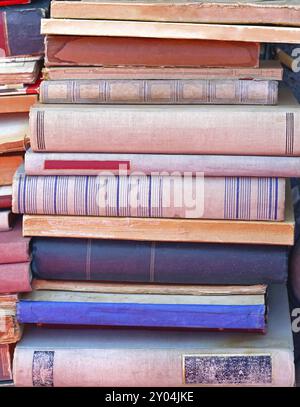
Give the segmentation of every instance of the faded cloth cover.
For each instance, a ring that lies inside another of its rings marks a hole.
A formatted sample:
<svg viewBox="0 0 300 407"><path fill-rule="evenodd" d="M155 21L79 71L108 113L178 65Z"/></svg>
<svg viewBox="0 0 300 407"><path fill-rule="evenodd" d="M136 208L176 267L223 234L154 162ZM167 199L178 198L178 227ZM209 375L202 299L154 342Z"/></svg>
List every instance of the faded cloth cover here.
<svg viewBox="0 0 300 407"><path fill-rule="evenodd" d="M160 386L208 385L221 386L232 385L249 386L253 385L270 386L294 386L294 376L293 346L286 288L283 285L271 288L269 297L270 311L267 335L229 333L195 332L165 332L161 330L103 329L91 330L31 328L26 330L23 338L16 348L13 365L15 385L20 386L50 387L57 386L147 386L151 387Z"/></svg>
<svg viewBox="0 0 300 407"><path fill-rule="evenodd" d="M128 154L82 153L36 153L29 149L25 155L25 171L26 175L98 175L100 171L104 171L108 170L114 174L121 174L126 169L128 175L136 172L140 172L146 175L150 175L156 173L166 172L171 174L175 172L180 173L189 172L195 174L202 171L206 177L243 176L266 177L300 177L300 157L247 156L203 155L161 154Z"/></svg>
<svg viewBox="0 0 300 407"><path fill-rule="evenodd" d="M0 264L13 263L22 263L30 261L29 250L29 243L30 239L22 237L22 220L20 217L14 226L12 230L5 232L0 232Z"/></svg>
<svg viewBox="0 0 300 407"><path fill-rule="evenodd" d="M15 176L13 186L13 212L27 214L106 216L135 217L221 219L264 220L284 220L285 200L285 180L280 178L228 177L221 177L141 176L120 176L106 175L81 177L77 176L26 176L20 168Z"/></svg>
<svg viewBox="0 0 300 407"><path fill-rule="evenodd" d="M50 0L39 0L26 5L20 5L4 7L0 9L0 57L32 55L42 55L44 52L44 42L43 37L40 33L41 18L46 17L48 14Z"/></svg>
<svg viewBox="0 0 300 407"><path fill-rule="evenodd" d="M234 80L187 80L183 79L173 80L148 80L104 79L102 80L86 80L42 81L40 89L40 103L107 104L115 104L122 103L129 104L133 103L142 104L268 104L272 105L277 103L278 93L278 81Z"/></svg>
<svg viewBox="0 0 300 407"><path fill-rule="evenodd" d="M222 41L206 40L153 38L94 36L47 35L45 41L45 66L66 66L70 65L85 66L93 65L108 66L116 65L156 66L191 66L198 67L202 66L217 67L258 67L260 47L259 43L231 41Z"/></svg>
<svg viewBox="0 0 300 407"><path fill-rule="evenodd" d="M65 152L147 153L170 154L206 154L241 155L300 156L300 116L299 105L289 90L281 89L278 106L214 105L110 105L37 104L30 109L30 136L32 151Z"/></svg>
<svg viewBox="0 0 300 407"><path fill-rule="evenodd" d="M0 293L13 293L26 292L31 291L31 281L30 262L26 262L22 263L0 264Z"/></svg>
<svg viewBox="0 0 300 407"><path fill-rule="evenodd" d="M32 273L37 278L55 280L80 280L169 283L210 284L265 284L285 282L287 278L288 262L288 248L281 246L222 244L170 243L164 243L110 240L55 238L33 238L32 243Z"/></svg>
<svg viewBox="0 0 300 407"><path fill-rule="evenodd" d="M265 332L265 315L266 311L264 295L201 296L189 295L121 294L111 294L80 292L48 291L41 291L34 291L28 295L21 295L17 306L17 320L21 323L30 323L68 325L113 326L151 327L170 328L189 328L221 330L254 330L260 332Z"/></svg>

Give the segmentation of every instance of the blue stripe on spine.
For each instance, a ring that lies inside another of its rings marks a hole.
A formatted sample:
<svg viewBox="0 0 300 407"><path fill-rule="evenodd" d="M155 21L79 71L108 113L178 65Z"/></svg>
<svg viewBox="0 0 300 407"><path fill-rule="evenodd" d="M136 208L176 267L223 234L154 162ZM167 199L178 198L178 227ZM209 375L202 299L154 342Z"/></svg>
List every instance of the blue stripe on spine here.
<svg viewBox="0 0 300 407"><path fill-rule="evenodd" d="M57 197L57 184L58 178L59 177L55 176L54 187L53 205L54 210L54 214L57 214L57 201L56 203Z"/></svg>
<svg viewBox="0 0 300 407"><path fill-rule="evenodd" d="M278 187L278 178L275 178L275 196L274 213L274 219L277 220L278 216Z"/></svg>
<svg viewBox="0 0 300 407"><path fill-rule="evenodd" d="M89 178L87 175L85 178L85 203L84 201L85 209L85 215L87 216L89 214L88 211L88 192L89 182Z"/></svg>
<svg viewBox="0 0 300 407"><path fill-rule="evenodd" d="M269 178L269 208L268 219L272 219L272 209L273 195L273 191L272 187L273 182L272 178Z"/></svg>
<svg viewBox="0 0 300 407"><path fill-rule="evenodd" d="M237 177L236 182L236 212L235 216L237 220L239 217L239 202L240 204L239 200L240 188L239 190L240 186L240 177Z"/></svg>

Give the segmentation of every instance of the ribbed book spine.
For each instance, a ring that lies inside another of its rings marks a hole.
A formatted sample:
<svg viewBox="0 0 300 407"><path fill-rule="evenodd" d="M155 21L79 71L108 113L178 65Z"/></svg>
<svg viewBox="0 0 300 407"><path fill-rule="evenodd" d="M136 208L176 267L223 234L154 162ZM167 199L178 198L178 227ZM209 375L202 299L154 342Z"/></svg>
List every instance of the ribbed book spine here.
<svg viewBox="0 0 300 407"><path fill-rule="evenodd" d="M14 213L60 215L97 216L113 217L176 218L230 219L255 220L284 220L285 180L280 178L222 177L137 176L68 176L27 176L20 172L15 177L13 188L13 209Z"/></svg>
<svg viewBox="0 0 300 407"><path fill-rule="evenodd" d="M45 103L103 104L119 103L158 104L191 104L195 103L210 104L267 104L271 105L277 103L278 87L278 81L233 80L186 80L182 79L176 80L125 80L104 79L102 80L81 80L43 81L40 88L40 102Z"/></svg>

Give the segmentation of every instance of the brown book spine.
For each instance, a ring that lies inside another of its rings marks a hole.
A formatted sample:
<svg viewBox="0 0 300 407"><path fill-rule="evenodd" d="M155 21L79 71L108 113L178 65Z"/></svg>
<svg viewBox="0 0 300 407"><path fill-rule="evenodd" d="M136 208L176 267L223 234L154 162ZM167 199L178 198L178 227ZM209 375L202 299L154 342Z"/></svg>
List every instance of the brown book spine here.
<svg viewBox="0 0 300 407"><path fill-rule="evenodd" d="M278 81L234 80L133 80L125 80L104 79L102 80L77 80L43 81L40 88L40 102L44 103L105 104L123 103L152 104L243 104L276 104L278 93Z"/></svg>
<svg viewBox="0 0 300 407"><path fill-rule="evenodd" d="M5 381L12 380L11 360L10 352L9 347L8 345L0 345L0 383L1 385L1 381Z"/></svg>
<svg viewBox="0 0 300 407"><path fill-rule="evenodd" d="M0 161L0 186L7 185L11 185L12 183L14 174L19 166L23 163L23 155L11 155L9 156L1 156Z"/></svg>
<svg viewBox="0 0 300 407"><path fill-rule="evenodd" d="M1 96L0 99L0 113L24 113L29 112L31 106L36 103L38 99L37 95L33 95L27 94L29 95L23 95Z"/></svg>
<svg viewBox="0 0 300 407"><path fill-rule="evenodd" d="M215 67L258 67L260 47L259 43L231 41L224 41L189 39L144 38L130 37L111 37L101 36L87 37L75 36L51 35L46 37L46 66L66 66L70 65L87 66L91 65L98 66L130 65L143 66L185 66L198 67L202 66Z"/></svg>

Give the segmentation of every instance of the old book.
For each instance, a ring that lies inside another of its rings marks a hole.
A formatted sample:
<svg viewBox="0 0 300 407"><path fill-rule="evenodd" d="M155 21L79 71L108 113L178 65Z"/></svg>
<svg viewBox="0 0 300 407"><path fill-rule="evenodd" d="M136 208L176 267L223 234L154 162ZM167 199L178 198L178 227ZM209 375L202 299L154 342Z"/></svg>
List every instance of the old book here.
<svg viewBox="0 0 300 407"><path fill-rule="evenodd" d="M15 113L25 113L29 112L30 108L38 101L38 96L33 94L31 96L30 94L26 95L19 95L15 96L15 95L4 96L0 94L0 114ZM23 144L24 142L24 137L23 139ZM271 98L271 93L270 96ZM0 119L1 121L1 116Z"/></svg>
<svg viewBox="0 0 300 407"><path fill-rule="evenodd" d="M14 293L27 292L31 291L31 278L30 263L28 258L28 261L23 263L19 262L15 263L0 264L0 293ZM14 253L11 253L11 257L13 257Z"/></svg>
<svg viewBox="0 0 300 407"><path fill-rule="evenodd" d="M34 60L27 60L23 58L17 58L12 61L0 60L0 84L6 85L11 84L30 84L35 83L38 78L40 72L42 59L38 57Z"/></svg>
<svg viewBox="0 0 300 407"><path fill-rule="evenodd" d="M132 37L147 38L194 39L207 40L234 41L278 43L292 43L296 44L300 42L300 31L299 27L289 27L248 25L212 24L160 22L131 21L95 20L65 19L50 19L41 19L41 33L45 35L86 36Z"/></svg>
<svg viewBox="0 0 300 407"><path fill-rule="evenodd" d="M187 80L183 79L171 80L125 80L127 79L118 80L114 79L108 80L79 80L57 81L42 81L40 89L40 103L83 104L184 104L270 104L277 104L278 94L278 81L234 80Z"/></svg>
<svg viewBox="0 0 300 407"><path fill-rule="evenodd" d="M285 180L281 178L228 177L203 177L201 173L197 177L176 175L153 175L149 176L141 175L124 176L104 175L83 177L79 176L27 176L20 168L14 176L12 209L14 213L31 214L122 217L164 218L230 219L284 221L285 199Z"/></svg>
<svg viewBox="0 0 300 407"><path fill-rule="evenodd" d="M288 249L283 246L271 246L239 244L166 242L132 241L100 239L82 239L37 237L32 240L32 272L35 279L54 280L70 280L75 287L76 281L88 281L175 284L212 284L225 285L240 284L244 285L282 283L286 281L288 268Z"/></svg>
<svg viewBox="0 0 300 407"><path fill-rule="evenodd" d="M108 171L116 175L128 175L138 173L147 175L164 173L167 174L202 173L208 177L240 176L245 177L249 176L258 177L300 177L300 157L249 156L200 155L166 154L123 154L89 153L50 153L44 152L35 153L30 149L26 151L24 166L26 175L78 175L82 176L93 175L98 175L103 171Z"/></svg>
<svg viewBox="0 0 300 407"><path fill-rule="evenodd" d="M28 113L16 113L11 112L12 106L1 102L2 98L0 95L0 109L8 109L9 113L0 115L0 154L7 153L21 152L25 150L29 143ZM1 162L6 159L3 157L1 157ZM30 95L31 103L33 101ZM14 99L13 103L17 102ZM8 98L11 100L11 97Z"/></svg>
<svg viewBox="0 0 300 407"><path fill-rule="evenodd" d="M7 231L11 229L11 227L13 215L10 209L0 209L0 232Z"/></svg>
<svg viewBox="0 0 300 407"><path fill-rule="evenodd" d="M165 332L160 330L108 329L81 330L71 329L52 329L31 327L25 333L23 338L16 348L13 365L15 386L58 386L150 386L177 386L232 385L249 386L253 385L268 386L293 386L294 380L293 344L286 288L282 285L271 287L269 296L270 312L268 323L268 331L266 335L229 333L197 332Z"/></svg>
<svg viewBox="0 0 300 407"><path fill-rule="evenodd" d="M10 345L2 345L4 344L0 345L0 386L4 384L4 382L12 381L12 375L11 356L9 346Z"/></svg>
<svg viewBox="0 0 300 407"><path fill-rule="evenodd" d="M282 89L278 106L214 105L195 106L191 105L176 106L164 105L83 105L41 104L33 106L30 112L30 135L31 147L33 151L65 152L147 153L168 154L201 154L293 156L300 156L300 113L298 103L289 91Z"/></svg>
<svg viewBox="0 0 300 407"><path fill-rule="evenodd" d="M7 344L14 343L20 340L22 333L22 329L16 318L16 304L18 299L16 294L1 294L0 297L0 344Z"/></svg>
<svg viewBox="0 0 300 407"><path fill-rule="evenodd" d="M29 248L29 239L22 236L22 219L19 217L13 226L12 230L5 232L0 232L0 254L1 252L0 260L0 264L17 263L26 263L30 261Z"/></svg>
<svg viewBox="0 0 300 407"><path fill-rule="evenodd" d="M33 55L42 55L44 51L43 37L40 32L41 18L46 17L48 15L50 0L40 0L30 4L2 7L0 11L0 52L2 57Z"/></svg>
<svg viewBox="0 0 300 407"><path fill-rule="evenodd" d="M258 67L260 47L259 43L254 43L227 41L211 41L192 39L184 39L123 37L122 35L117 37L103 36L83 37L81 31L77 36L55 35L45 37L45 66L51 66L88 65L112 66L129 65L157 67L166 66L189 67Z"/></svg>
<svg viewBox="0 0 300 407"><path fill-rule="evenodd" d="M267 285L255 285L243 286L233 285L235 286L217 285L213 286L207 285L170 284L160 284L120 283L111 283L79 281L41 280L35 278L32 282L32 290L62 291L98 293L121 294L148 294L171 295L186 295L219 296L250 295L266 295Z"/></svg>
<svg viewBox="0 0 300 407"><path fill-rule="evenodd" d="M39 93L39 88L41 81L40 77L35 83L31 84L16 84L0 85L0 97L11 96L18 96L22 95L24 99L24 95L33 96L33 94L36 98Z"/></svg>
<svg viewBox="0 0 300 407"><path fill-rule="evenodd" d="M266 328L265 323L266 308L264 295L217 295L149 294L128 294L98 293L67 291L40 290L27 294L20 295L17 305L17 319L20 323L66 325L111 326L119 326L163 328L190 328L208 330L248 330L260 332L264 332Z"/></svg>
<svg viewBox="0 0 300 407"><path fill-rule="evenodd" d="M11 186L12 184L13 178L15 173L17 169L23 162L23 155L12 155L2 156L0 152L0 187L3 186ZM2 147L0 143L0 151ZM7 149L7 145L6 143L5 149ZM16 148L15 144L13 148ZM0 141L1 139L1 134L0 136Z"/></svg>
<svg viewBox="0 0 300 407"><path fill-rule="evenodd" d="M12 206L12 185L7 185L9 186L0 186L0 209L8 209L10 210Z"/></svg>
<svg viewBox="0 0 300 407"><path fill-rule="evenodd" d="M284 222L270 221L207 220L203 219L173 219L110 217L69 216L33 215L23 215L23 235L27 236L83 238L93 239L148 240L167 242L235 243L248 244L283 245L292 246L294 242L294 216L290 198L288 197Z"/></svg>
<svg viewBox="0 0 300 407"><path fill-rule="evenodd" d="M183 0L161 0L158 2L152 0L128 1L95 0L59 1L52 1L51 12L51 18L94 19L155 21L204 23L265 24L295 26L299 26L300 16L300 4L299 0L277 0L270 2L264 2L257 0L240 0L238 3L232 0L227 0L222 2L211 0L195 0L191 1Z"/></svg>
<svg viewBox="0 0 300 407"><path fill-rule="evenodd" d="M49 67L43 68L43 76L45 80L68 80L87 79L91 80L112 79L176 79L200 79L204 80L223 79L241 79L272 80L281 80L283 69L279 62L275 60L263 60L259 62L259 66L254 68L248 67L223 68L187 67L149 67L143 66L125 67L119 66L115 67L95 66L85 66Z"/></svg>

